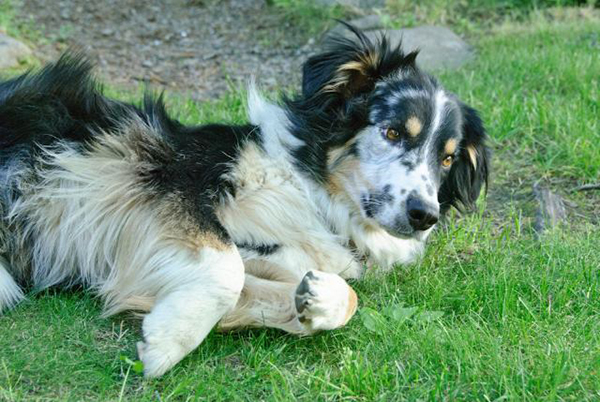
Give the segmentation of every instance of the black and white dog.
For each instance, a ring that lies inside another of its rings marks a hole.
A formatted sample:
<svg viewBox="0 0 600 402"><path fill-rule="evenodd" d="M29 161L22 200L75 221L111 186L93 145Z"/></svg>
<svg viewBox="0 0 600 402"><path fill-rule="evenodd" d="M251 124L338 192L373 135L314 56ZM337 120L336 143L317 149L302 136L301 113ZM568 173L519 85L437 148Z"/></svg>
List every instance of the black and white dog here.
<svg viewBox="0 0 600 402"><path fill-rule="evenodd" d="M363 271L362 258L382 269L416 260L439 216L452 206L472 206L488 176L488 153L484 128L476 113L415 66L416 53L404 54L385 40L371 41L353 28L356 40L336 38L326 51L309 59L304 66L302 94L279 105L268 102L250 87L248 111L251 124L240 126L221 125L185 126L168 116L161 99L146 99L140 107L105 98L90 76L90 66L83 58L69 54L39 72L0 82L0 312L23 300L25 289L39 290L53 286L85 285L103 298L107 316L125 310L147 311L143 323L144 341L137 344L147 377L160 376L200 344L215 324L224 329L267 325L300 335L343 326L356 311L357 296L344 279L360 277Z"/></svg>

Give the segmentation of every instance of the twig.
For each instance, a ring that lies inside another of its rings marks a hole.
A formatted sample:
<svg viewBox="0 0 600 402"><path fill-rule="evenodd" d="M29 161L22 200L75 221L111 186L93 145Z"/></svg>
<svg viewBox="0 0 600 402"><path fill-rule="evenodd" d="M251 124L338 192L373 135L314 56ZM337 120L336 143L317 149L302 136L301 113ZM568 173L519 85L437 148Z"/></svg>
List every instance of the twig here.
<svg viewBox="0 0 600 402"><path fill-rule="evenodd" d="M597 184L589 184L576 187L573 188L569 191L573 192L582 191L587 191L591 190L600 189L600 183L595 183Z"/></svg>
<svg viewBox="0 0 600 402"><path fill-rule="evenodd" d="M121 402L123 399L125 388L128 378L132 366L130 365L129 365L123 381L123 383L120 392L118 401Z"/></svg>
<svg viewBox="0 0 600 402"><path fill-rule="evenodd" d="M538 236L545 230L556 226L566 218L566 214L564 202L560 196L541 186L536 182L533 186L533 193L538 203L538 207L536 212L536 216L534 225L534 229Z"/></svg>

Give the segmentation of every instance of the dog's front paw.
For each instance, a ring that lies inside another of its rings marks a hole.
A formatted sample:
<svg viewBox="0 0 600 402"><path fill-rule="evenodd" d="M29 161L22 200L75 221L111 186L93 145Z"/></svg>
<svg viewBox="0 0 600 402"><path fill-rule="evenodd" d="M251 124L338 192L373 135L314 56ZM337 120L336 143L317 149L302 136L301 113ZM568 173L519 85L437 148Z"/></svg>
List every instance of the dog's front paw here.
<svg viewBox="0 0 600 402"><path fill-rule="evenodd" d="M394 265L399 264L403 265L412 263L422 256L424 248L424 243L420 241L411 239L401 239L390 236L385 239L386 241L375 245L369 250L368 265L378 267L380 271L389 271Z"/></svg>
<svg viewBox="0 0 600 402"><path fill-rule="evenodd" d="M305 276L297 288L295 296L295 303L299 320L309 334L321 330L331 330L345 325L357 310L357 296L353 289L338 275L315 271L310 271Z"/></svg>
<svg viewBox="0 0 600 402"><path fill-rule="evenodd" d="M178 362L185 356L185 353L180 346L175 343L155 344L139 341L137 345L138 358L143 362L144 368L144 375L147 379L159 377L161 376Z"/></svg>

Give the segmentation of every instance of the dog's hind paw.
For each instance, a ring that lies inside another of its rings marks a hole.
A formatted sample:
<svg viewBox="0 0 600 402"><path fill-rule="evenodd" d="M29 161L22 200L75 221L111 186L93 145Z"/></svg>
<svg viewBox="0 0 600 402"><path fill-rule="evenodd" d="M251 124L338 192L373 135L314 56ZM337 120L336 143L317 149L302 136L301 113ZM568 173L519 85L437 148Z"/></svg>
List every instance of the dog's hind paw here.
<svg viewBox="0 0 600 402"><path fill-rule="evenodd" d="M357 296L353 289L338 275L317 271L309 271L297 287L295 297L295 302L298 320L303 326L308 334L321 330L331 330L345 325L357 310Z"/></svg>

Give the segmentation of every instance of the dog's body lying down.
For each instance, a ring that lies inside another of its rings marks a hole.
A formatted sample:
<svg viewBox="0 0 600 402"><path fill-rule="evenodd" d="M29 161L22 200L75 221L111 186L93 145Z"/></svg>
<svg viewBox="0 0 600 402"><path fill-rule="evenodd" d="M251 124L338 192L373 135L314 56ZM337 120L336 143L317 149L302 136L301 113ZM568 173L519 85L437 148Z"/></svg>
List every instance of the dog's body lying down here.
<svg viewBox="0 0 600 402"><path fill-rule="evenodd" d="M89 65L80 58L68 55L34 75L27 75L0 84L0 311L12 306L24 297L23 289L84 284L104 299L106 315L130 309L148 312L143 321L144 341L137 345L148 378L161 375L197 346L217 323L224 329L248 326L271 326L302 335L343 326L356 311L356 295L343 279L361 277L363 266L357 260L363 256L381 268L414 260L422 251L425 240L438 218L449 206L472 205L488 175L484 130L476 114L415 67L415 54L406 55L382 42L371 43L358 31L356 41L337 39L329 50L310 59L304 67L303 94L278 106L265 101L251 88L249 98L249 126L209 125L189 128L168 117L160 100L147 99L141 108L105 98L91 79Z"/></svg>

